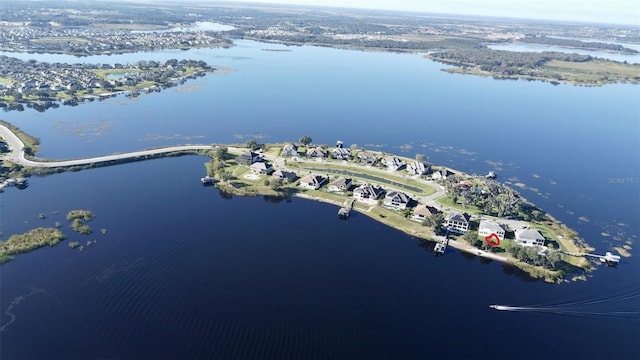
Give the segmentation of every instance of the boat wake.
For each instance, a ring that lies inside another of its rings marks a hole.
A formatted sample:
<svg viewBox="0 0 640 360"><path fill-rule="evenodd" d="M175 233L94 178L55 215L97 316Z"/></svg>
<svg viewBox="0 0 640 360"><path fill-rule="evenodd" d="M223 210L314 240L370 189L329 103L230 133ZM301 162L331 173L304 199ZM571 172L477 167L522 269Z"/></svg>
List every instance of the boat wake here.
<svg viewBox="0 0 640 360"><path fill-rule="evenodd" d="M555 304L527 306L516 306L492 304L488 307L499 311L518 312L534 312L565 315L600 316L640 318L640 292L636 291L631 293L605 298Z"/></svg>

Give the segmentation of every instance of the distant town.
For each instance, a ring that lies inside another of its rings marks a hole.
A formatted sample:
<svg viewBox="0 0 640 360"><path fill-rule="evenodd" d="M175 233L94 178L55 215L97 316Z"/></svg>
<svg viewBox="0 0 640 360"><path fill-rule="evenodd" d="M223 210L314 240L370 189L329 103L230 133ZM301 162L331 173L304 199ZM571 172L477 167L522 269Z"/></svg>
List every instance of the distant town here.
<svg viewBox="0 0 640 360"><path fill-rule="evenodd" d="M579 24L561 25L556 23L526 22L504 19L455 18L345 9L299 8L285 11L277 7L252 5L236 5L167 3L160 7L143 7L135 3L105 1L95 4L60 1L3 1L0 5L0 50L6 52L0 60L0 105L5 111L22 110L27 106L41 111L64 104L73 105L111 95L115 92L136 92L168 87L187 76L208 71L212 65L191 63L181 69L149 59L148 64L51 64L33 60L23 61L11 57L11 53L51 53L78 56L103 55L170 49L232 47L236 38L298 46L303 45L327 46L362 50L427 53L427 58L450 65L445 71L493 77L499 79L523 79L588 86L594 86L622 82L640 83L640 65L585 55L571 54L572 49L632 55L639 53L635 48L613 43L640 44L640 30L634 27ZM516 52L492 49L491 45L501 45L514 43L564 47L568 52ZM223 24L227 30L220 31L194 25L199 24Z"/></svg>

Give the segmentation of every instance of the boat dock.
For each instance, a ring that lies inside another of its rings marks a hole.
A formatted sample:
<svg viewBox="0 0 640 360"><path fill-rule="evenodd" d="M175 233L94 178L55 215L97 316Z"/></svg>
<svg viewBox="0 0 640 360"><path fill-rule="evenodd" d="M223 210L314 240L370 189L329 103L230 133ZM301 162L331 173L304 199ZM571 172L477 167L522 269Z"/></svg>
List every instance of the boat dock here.
<svg viewBox="0 0 640 360"><path fill-rule="evenodd" d="M213 185L215 183L215 179L214 178L209 176L206 176L200 179L203 185L205 186L209 185Z"/></svg>
<svg viewBox="0 0 640 360"><path fill-rule="evenodd" d="M353 209L353 204L354 206L355 199L350 199L347 205L343 207L341 207L338 211L338 217L341 219L348 219L350 215L351 210Z"/></svg>
<svg viewBox="0 0 640 360"><path fill-rule="evenodd" d="M621 258L617 255L615 255L610 252L606 252L606 254L605 255L601 255L585 253L579 253L561 252L564 254L572 256L581 257L588 257L600 260L601 262L606 264L609 265L615 265L619 264Z"/></svg>
<svg viewBox="0 0 640 360"><path fill-rule="evenodd" d="M437 242L434 247L434 252L436 256L444 254L448 245L448 229L444 237L437 237Z"/></svg>

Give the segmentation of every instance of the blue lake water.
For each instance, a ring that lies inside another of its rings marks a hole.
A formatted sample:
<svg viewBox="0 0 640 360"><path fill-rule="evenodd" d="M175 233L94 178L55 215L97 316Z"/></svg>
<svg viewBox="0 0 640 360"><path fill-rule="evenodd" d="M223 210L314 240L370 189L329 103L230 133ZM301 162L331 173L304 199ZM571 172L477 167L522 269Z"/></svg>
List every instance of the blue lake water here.
<svg viewBox="0 0 640 360"><path fill-rule="evenodd" d="M500 312L488 308L489 304L529 305L605 299L640 291L636 257L625 258L618 268L598 268L587 280L558 286L524 280L508 268L454 252L435 259L417 240L357 214L347 222L337 221L334 206L297 199L277 203L261 198L223 198L215 189L198 186L206 157L180 157L31 179L28 190L9 189L0 195L0 229L4 237L38 226L51 226L72 209L91 209L98 217L90 224L96 232L86 238L65 230L71 241L98 241L81 252L62 245L22 255L0 268L0 358L171 358L182 357L247 358L424 358L515 357L538 358L630 358L639 353L639 318ZM235 69L227 74L203 77L179 87L133 99L122 97L39 113L31 110L1 114L3 118L42 139L42 157L65 158L104 154L172 144L243 142L256 136L267 142L294 140L307 133L318 143L343 142L408 155L425 152L432 162L482 174L496 169L503 181L524 183L521 193L574 229L601 253L629 242L634 248L640 226L640 88L629 84L589 88L448 74L440 71L441 66L417 55L362 52L310 47L290 47L241 41L232 49L205 49L81 58L32 54L22 56L51 61L121 62L192 58ZM604 302L600 311L640 310L637 300L621 304ZM287 52L262 51L266 49L291 49ZM45 220L38 219L38 213L50 214Z"/></svg>

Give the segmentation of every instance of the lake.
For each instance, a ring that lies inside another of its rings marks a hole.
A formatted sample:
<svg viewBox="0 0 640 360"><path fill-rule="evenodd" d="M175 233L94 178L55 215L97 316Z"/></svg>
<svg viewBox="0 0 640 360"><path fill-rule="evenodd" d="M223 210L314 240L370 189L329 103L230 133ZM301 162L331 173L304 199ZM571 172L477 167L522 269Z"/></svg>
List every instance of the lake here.
<svg viewBox="0 0 640 360"><path fill-rule="evenodd" d="M0 230L4 237L61 221L70 241L97 241L79 252L63 244L22 255L0 268L0 357L5 358L465 358L632 358L640 352L638 316L610 316L612 312L640 310L637 257L624 258L618 268L599 267L583 281L551 286L519 275L510 268L453 251L435 259L428 245L358 214L346 222L337 220L335 206L298 199L276 202L267 198L228 198L212 188L199 186L206 158L192 155L31 179L28 190L9 189L0 195ZM92 156L174 144L243 142L255 138L263 142L290 141L309 134L316 143L332 144L337 141L409 156L424 152L430 161L480 175L495 169L503 182L521 183L520 193L580 233L598 254L637 240L640 210L640 87L626 84L590 88L521 81L505 81L441 72L441 66L418 55L351 51L312 47L289 47L240 40L232 49L201 49L79 58L54 55L22 54L39 60L107 63L191 58L234 69L228 73L200 78L179 87L132 99L121 97L39 113L32 110L4 113L2 117L42 140L40 156L54 158ZM487 308L491 303L517 306L563 304L593 301L591 314L501 312ZM64 216L71 209L87 209L96 213L92 235L80 236L69 231Z"/></svg>

